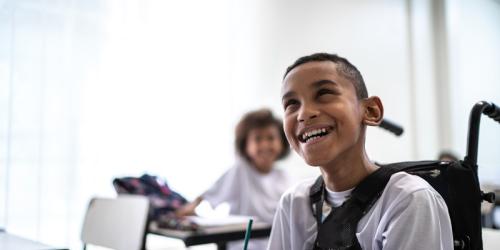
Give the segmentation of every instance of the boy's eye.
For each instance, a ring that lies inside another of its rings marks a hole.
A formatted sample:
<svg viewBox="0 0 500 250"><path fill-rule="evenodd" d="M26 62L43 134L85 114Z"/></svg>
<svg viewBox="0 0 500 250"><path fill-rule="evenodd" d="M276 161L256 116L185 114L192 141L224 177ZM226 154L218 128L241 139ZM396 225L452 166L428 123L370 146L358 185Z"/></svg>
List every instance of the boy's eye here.
<svg viewBox="0 0 500 250"><path fill-rule="evenodd" d="M294 99L290 99L290 100L285 101L283 105L284 109L287 110L288 108L293 107L293 106L298 104L299 103L298 101Z"/></svg>
<svg viewBox="0 0 500 250"><path fill-rule="evenodd" d="M336 95L338 95L338 92L333 90L327 89L319 89L317 93L317 95L318 97L329 94Z"/></svg>

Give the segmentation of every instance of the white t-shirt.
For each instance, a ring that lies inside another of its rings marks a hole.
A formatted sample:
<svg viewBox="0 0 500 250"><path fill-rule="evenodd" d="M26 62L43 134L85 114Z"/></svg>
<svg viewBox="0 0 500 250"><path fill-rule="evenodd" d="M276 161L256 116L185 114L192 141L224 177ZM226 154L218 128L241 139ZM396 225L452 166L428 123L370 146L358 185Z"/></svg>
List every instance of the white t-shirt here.
<svg viewBox="0 0 500 250"><path fill-rule="evenodd" d="M240 159L238 163L221 176L213 186L202 195L203 199L207 201L214 207L226 201L230 206L230 214L251 216L260 221L272 224L274 215L281 196L290 186L290 181L288 175L282 170L275 167L267 174L263 174L257 171L253 166ZM251 239L248 248L249 249L261 250L266 248L268 239ZM228 245L228 249L243 249L243 242L236 242Z"/></svg>
<svg viewBox="0 0 500 250"><path fill-rule="evenodd" d="M327 193L327 197L326 198L328 203L332 205L330 206L337 207L338 207L342 205L344 201L348 199L354 189L354 188L344 191L336 192L332 191L327 188L326 189Z"/></svg>
<svg viewBox="0 0 500 250"><path fill-rule="evenodd" d="M418 177L403 172L399 172L392 175L381 196L372 208L358 223L356 235L363 250L396 250L400 249L409 250L434 249L453 250L453 239L450 219L445 201L426 181ZM280 201L273 225L268 247L269 250L312 250L316 238L317 228L316 221L312 214L309 199L309 191L315 180L311 179L299 184L286 191ZM337 194L329 192L329 200ZM344 199L350 194L343 193ZM343 203L337 199L336 203Z"/></svg>

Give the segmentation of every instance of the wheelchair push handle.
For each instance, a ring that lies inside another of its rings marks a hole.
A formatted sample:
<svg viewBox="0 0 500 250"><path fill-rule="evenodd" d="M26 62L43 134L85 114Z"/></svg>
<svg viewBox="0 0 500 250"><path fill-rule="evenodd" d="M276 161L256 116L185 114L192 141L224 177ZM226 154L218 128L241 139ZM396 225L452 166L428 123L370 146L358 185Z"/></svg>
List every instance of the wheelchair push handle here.
<svg viewBox="0 0 500 250"><path fill-rule="evenodd" d="M477 174L477 158L478 144L480 123L480 119L482 114L484 114L496 121L500 123L500 108L493 103L491 103L484 101L480 101L475 104L472 109L469 118L469 127L467 145L467 155L465 156L464 163L468 165L474 169Z"/></svg>
<svg viewBox="0 0 500 250"><path fill-rule="evenodd" d="M402 135L404 131L403 127L386 119L383 119L379 126L380 127L396 135L396 136L400 136Z"/></svg>
<svg viewBox="0 0 500 250"><path fill-rule="evenodd" d="M489 106L484 109L483 113L488 116L492 119L500 123L500 108L493 103L492 102Z"/></svg>

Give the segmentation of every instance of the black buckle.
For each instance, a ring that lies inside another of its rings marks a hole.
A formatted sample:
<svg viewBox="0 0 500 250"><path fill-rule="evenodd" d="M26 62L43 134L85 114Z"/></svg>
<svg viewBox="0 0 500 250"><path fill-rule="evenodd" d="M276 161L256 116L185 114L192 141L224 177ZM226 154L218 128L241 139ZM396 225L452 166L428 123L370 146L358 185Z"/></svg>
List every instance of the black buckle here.
<svg viewBox="0 0 500 250"><path fill-rule="evenodd" d="M470 249L470 237L467 235L466 235L462 238L464 239L454 240L454 248L457 249L461 249L465 250L466 249Z"/></svg>

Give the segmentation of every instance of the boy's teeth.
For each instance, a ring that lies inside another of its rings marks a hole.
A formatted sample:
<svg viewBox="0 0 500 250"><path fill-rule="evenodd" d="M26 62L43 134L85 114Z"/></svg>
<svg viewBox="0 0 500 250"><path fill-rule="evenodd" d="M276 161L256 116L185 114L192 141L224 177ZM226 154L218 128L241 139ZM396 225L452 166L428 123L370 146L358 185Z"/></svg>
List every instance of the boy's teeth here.
<svg viewBox="0 0 500 250"><path fill-rule="evenodd" d="M304 140L308 140L312 137L318 134L326 132L326 128L321 128L323 129L318 129L308 132L307 132L303 134L303 138Z"/></svg>

